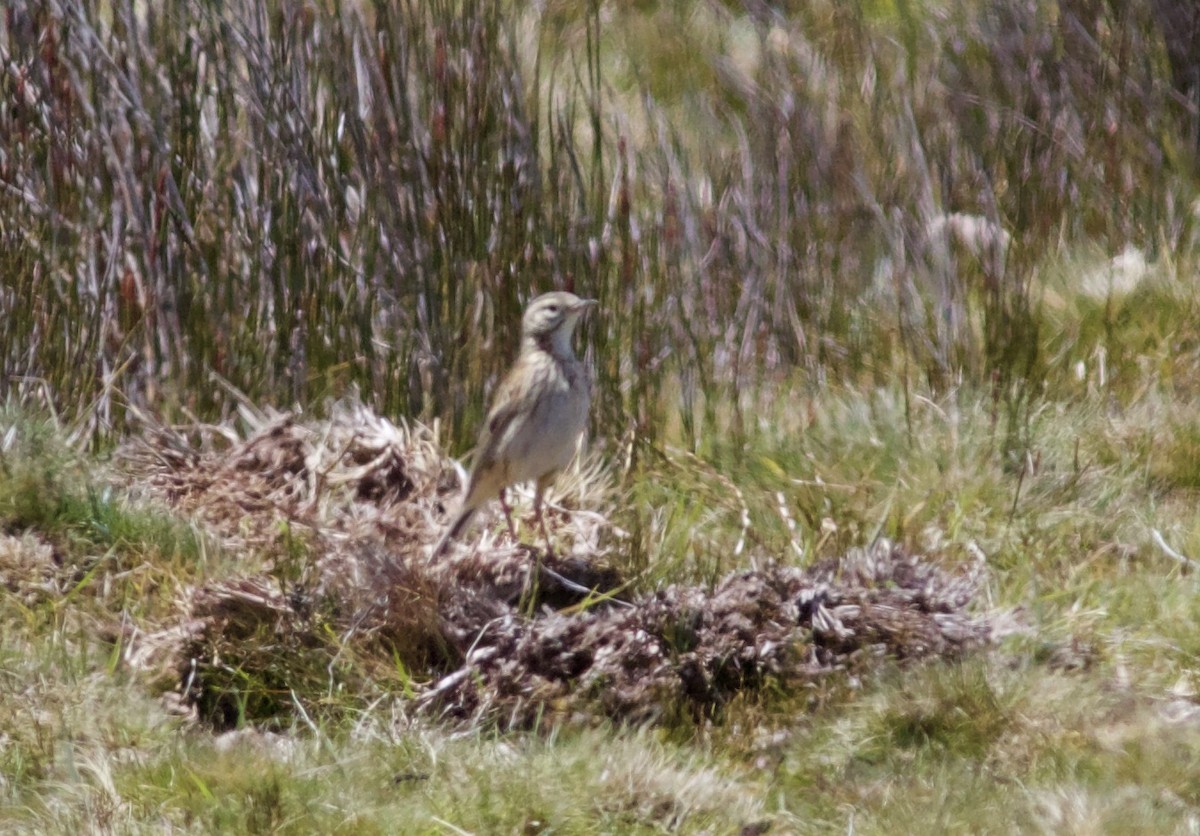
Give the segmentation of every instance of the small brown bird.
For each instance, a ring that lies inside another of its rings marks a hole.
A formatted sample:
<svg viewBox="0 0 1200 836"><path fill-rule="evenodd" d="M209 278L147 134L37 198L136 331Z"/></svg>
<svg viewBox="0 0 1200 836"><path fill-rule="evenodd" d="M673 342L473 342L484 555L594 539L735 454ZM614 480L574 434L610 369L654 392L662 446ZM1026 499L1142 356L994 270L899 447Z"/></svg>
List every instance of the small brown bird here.
<svg viewBox="0 0 1200 836"><path fill-rule="evenodd" d="M591 398L591 381L583 363L576 358L570 341L580 316L598 302L566 292L551 292L535 298L523 315L521 348L514 364L498 388L476 447L476 457L461 508L432 552L433 559L441 555L450 541L460 535L478 507L498 495L511 533L516 537L509 507L504 494L508 485L535 480L534 510L548 549L552 549L542 513L543 492L573 457L578 439L584 430Z"/></svg>

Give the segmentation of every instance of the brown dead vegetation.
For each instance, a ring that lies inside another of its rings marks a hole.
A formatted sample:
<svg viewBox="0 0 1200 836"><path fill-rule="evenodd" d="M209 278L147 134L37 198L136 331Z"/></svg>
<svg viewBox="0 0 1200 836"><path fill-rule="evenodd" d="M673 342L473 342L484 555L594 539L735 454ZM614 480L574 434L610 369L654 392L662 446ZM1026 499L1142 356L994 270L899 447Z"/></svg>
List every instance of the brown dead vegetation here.
<svg viewBox="0 0 1200 836"><path fill-rule="evenodd" d="M645 594L629 594L628 580L606 566L602 548L604 488L597 471L565 477L567 492L590 512L555 509L549 516L560 557L512 540L502 526L478 526L435 564L426 555L458 493L461 475L440 450L432 430L415 424L394 425L356 402L344 402L324 422L242 411L253 431L243 440L226 429L191 427L185 432L160 428L125 450L124 468L176 509L199 519L233 554L246 554L246 575L206 583L182 594L177 621L148 632L127 632L124 657L131 666L169 684L175 701L219 726L283 716L312 704L314 694L354 689L374 670L403 666L417 707L438 716L524 727L549 720L598 715L639 722L709 713L740 692L771 682L796 686L838 671L860 671L880 661L959 656L992 640L994 619L970 610L984 574L978 564L953 573L884 541L811 567L776 566L730 574L711 589L676 584Z"/></svg>

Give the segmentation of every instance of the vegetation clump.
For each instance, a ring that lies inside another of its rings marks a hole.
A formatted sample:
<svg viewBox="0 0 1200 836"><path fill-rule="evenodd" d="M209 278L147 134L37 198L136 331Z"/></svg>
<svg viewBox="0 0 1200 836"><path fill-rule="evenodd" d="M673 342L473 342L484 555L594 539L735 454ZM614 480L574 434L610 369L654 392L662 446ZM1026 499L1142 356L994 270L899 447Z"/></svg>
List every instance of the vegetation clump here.
<svg viewBox="0 0 1200 836"><path fill-rule="evenodd" d="M553 516L558 542L573 545L561 558L487 530L480 544L457 543L443 559L430 562L428 550L457 495L457 479L426 429L416 424L397 427L354 401L336 405L331 422L302 422L294 415L275 416L226 449L188 450L181 434L156 433L157 443L130 451L129 471L179 508L197 508L230 549L274 544L272 562L259 573L202 584L185 597L178 621L132 640L129 656L142 668L173 668L177 701L219 726L275 719L302 706L315 713L323 695L361 686L367 671L401 663L421 706L442 715L519 727L592 713L635 723L683 715L708 716L743 690L819 679L841 669L862 672L886 659L957 658L990 642L997 634L991 616L970 610L984 574L978 565L964 574L947 571L884 540L807 569L781 566L732 573L710 590L682 583L646 591L614 569L603 570L596 514L576 515L561 506ZM594 470L571 482L585 496L605 493ZM292 558L278 548L283 527L290 539L305 531L303 549Z"/></svg>

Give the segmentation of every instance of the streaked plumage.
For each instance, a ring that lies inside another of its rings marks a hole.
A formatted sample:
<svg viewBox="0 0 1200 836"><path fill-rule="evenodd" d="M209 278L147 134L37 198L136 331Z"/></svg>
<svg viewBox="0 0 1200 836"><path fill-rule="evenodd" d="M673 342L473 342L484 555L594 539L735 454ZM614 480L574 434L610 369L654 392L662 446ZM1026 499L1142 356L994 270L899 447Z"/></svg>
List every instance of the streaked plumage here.
<svg viewBox="0 0 1200 836"><path fill-rule="evenodd" d="M576 358L570 342L578 319L594 302L564 291L542 294L531 302L523 317L521 347L517 359L498 388L476 446L476 456L462 506L431 555L440 556L450 541L460 535L476 510L486 502L499 496L511 531L512 521L502 492L509 486L524 481L536 481L535 511L549 548L549 541L542 516L542 495L558 473L570 462L585 426L591 397L591 382L583 363Z"/></svg>

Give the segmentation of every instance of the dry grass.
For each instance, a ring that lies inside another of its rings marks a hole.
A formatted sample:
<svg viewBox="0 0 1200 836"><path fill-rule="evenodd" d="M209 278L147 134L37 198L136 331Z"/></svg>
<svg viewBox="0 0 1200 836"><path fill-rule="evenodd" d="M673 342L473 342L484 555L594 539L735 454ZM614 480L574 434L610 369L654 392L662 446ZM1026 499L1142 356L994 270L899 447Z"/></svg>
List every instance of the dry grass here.
<svg viewBox="0 0 1200 836"><path fill-rule="evenodd" d="M989 615L968 613L984 575L980 566L956 576L883 541L805 570L781 567L731 574L711 590L679 583L650 593L612 567L605 572L600 554L602 473L586 470L569 484L591 501L587 513L571 514L572 496L551 517L559 554L510 541L506 530L454 545L448 556L432 564L427 556L459 485L428 430L416 424L398 428L356 402L343 402L327 422L262 416L248 437L214 446L211 427L200 447L188 447L183 433L160 430L128 449L126 476L181 512L197 511L226 552L272 555L262 569L212 581L182 594L179 612L156 629L125 624L121 654L132 667L161 682L175 676L169 699L222 728L343 708L341 694L384 694L400 668L403 688L438 716L524 728L599 715L631 723L711 716L740 691L820 682L839 670L866 674L883 659L956 658L993 641L997 631Z"/></svg>
<svg viewBox="0 0 1200 836"><path fill-rule="evenodd" d="M601 438L655 441L671 426L690 450L744 429L783 379L923 382L945 392L961 379L1002 393L1018 447L1029 397L1047 371L1040 353L1037 268L1064 241L1093 242L1111 256L1132 245L1154 256L1195 248L1193 161L1198 110L1184 86L1188 58L1150 8L1051 2L911 10L819 3L790 15L687 4L517 10L495 0L338 6L192 2L161 9L124 0L113 4L23 2L7 10L0 36L0 89L13 105L1 111L0 206L4 386L20 397L78 416L85 437L102 439L125 428L131 407L175 420L229 418L243 393L256 403L316 403L357 386L380 413L441 418L452 442L471 439L485 391L507 361L522 299L555 285L601 299L605 315L587 329L601 391L595 422Z"/></svg>

